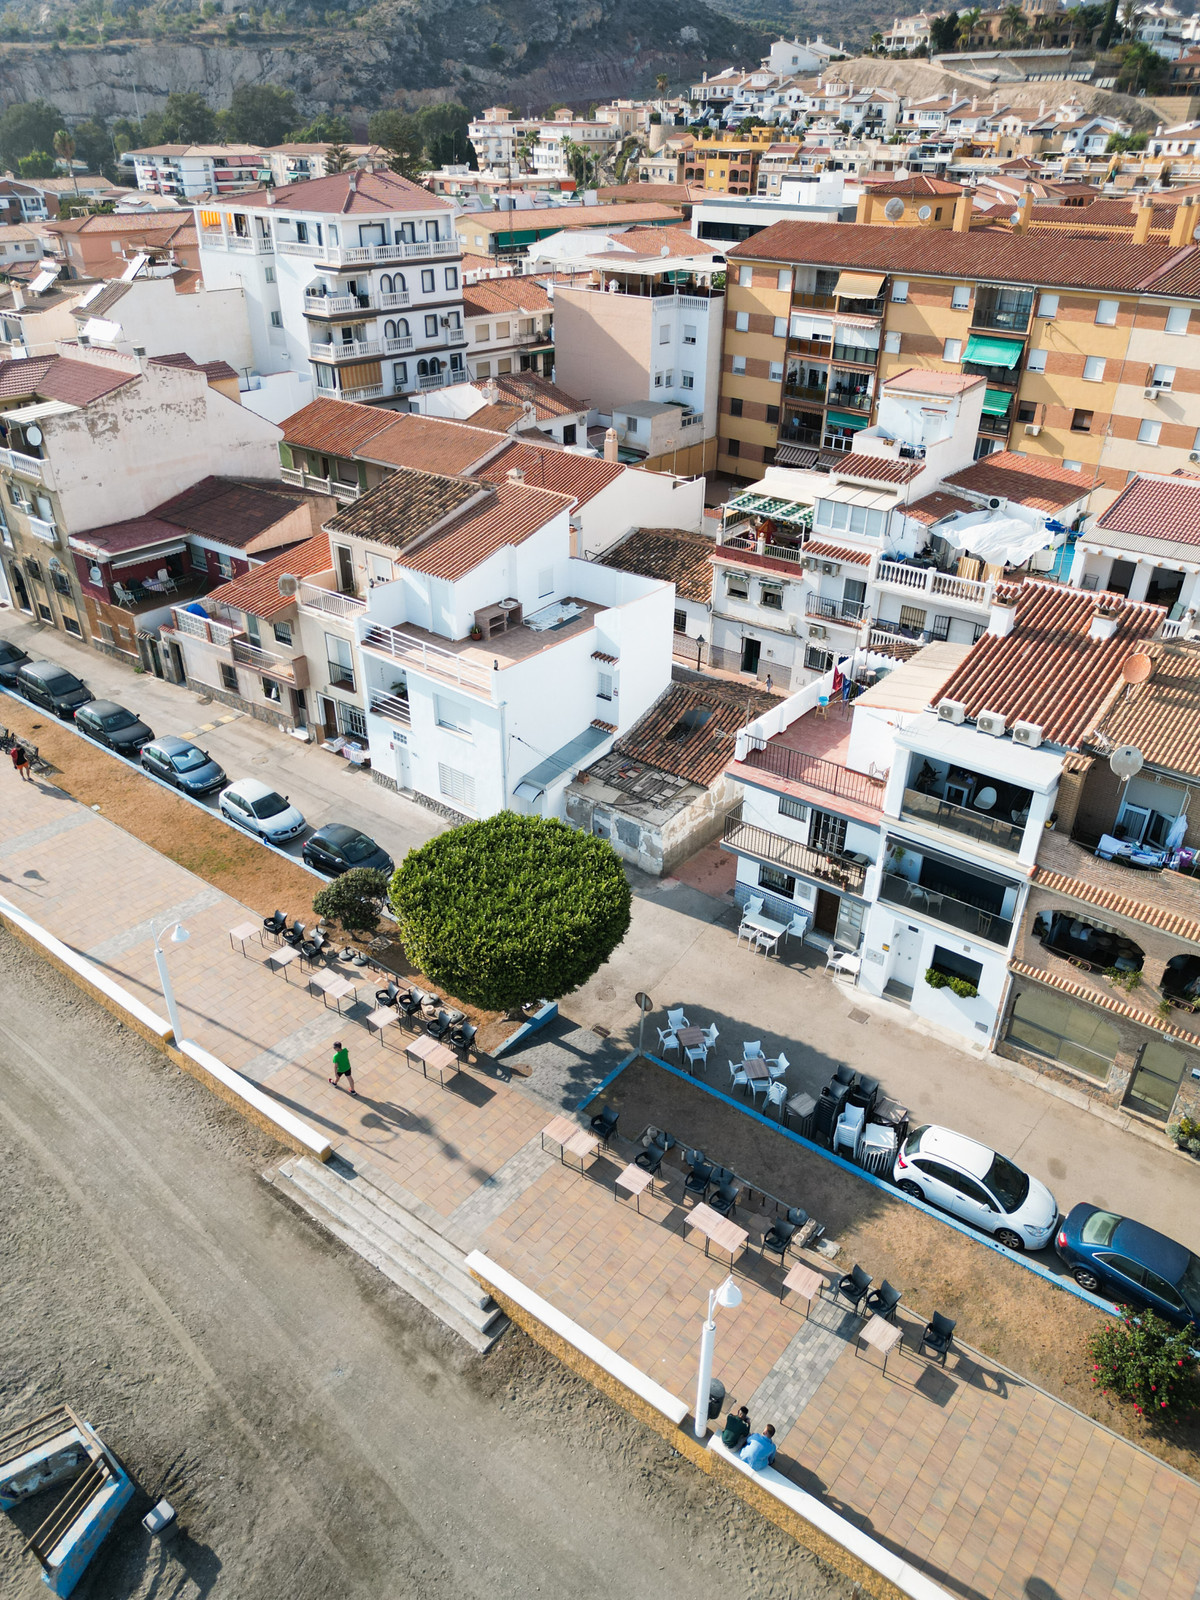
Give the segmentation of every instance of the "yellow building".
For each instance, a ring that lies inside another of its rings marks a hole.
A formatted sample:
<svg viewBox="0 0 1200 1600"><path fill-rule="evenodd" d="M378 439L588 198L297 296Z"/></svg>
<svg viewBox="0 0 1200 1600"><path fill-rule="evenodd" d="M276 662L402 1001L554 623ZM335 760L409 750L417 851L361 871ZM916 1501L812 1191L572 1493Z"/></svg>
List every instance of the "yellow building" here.
<svg viewBox="0 0 1200 1600"><path fill-rule="evenodd" d="M688 156L684 169L684 180L703 184L706 191L718 193L749 194L756 192L759 162L763 154L778 137L778 129L766 127L739 131L713 130L709 138L702 132Z"/></svg>

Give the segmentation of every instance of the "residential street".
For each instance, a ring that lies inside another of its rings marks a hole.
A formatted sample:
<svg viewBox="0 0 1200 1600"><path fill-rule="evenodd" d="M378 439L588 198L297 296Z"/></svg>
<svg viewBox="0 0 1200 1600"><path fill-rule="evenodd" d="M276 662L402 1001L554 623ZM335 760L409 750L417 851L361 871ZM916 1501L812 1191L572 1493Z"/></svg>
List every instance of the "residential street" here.
<svg viewBox="0 0 1200 1600"><path fill-rule="evenodd" d="M480 1362L374 1272L291 1211L258 1175L280 1152L8 935L0 933L0 1155L7 1179L0 1254L5 1290L0 1419L16 1421L65 1400L93 1422L129 1468L140 1492L76 1593L83 1600L191 1600L214 1591L247 1600L346 1595L382 1600L559 1595L631 1597L655 1591L685 1570L691 1595L843 1596L850 1588L517 1334ZM0 1518L4 1596L44 1594L37 1563L19 1552L28 1517ZM165 1552L152 1548L138 1520L161 1493L177 1506L186 1535Z"/></svg>

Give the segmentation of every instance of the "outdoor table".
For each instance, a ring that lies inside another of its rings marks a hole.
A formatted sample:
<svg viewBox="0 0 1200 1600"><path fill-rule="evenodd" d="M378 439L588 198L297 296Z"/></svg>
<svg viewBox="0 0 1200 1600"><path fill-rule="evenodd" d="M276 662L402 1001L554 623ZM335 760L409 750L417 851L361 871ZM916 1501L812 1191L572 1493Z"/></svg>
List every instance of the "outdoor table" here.
<svg viewBox="0 0 1200 1600"><path fill-rule="evenodd" d="M781 1287L780 1300L782 1304L785 1291L792 1290L806 1302L806 1321L811 1311L812 1300L818 1297L825 1280L822 1275L803 1263L795 1263L788 1272Z"/></svg>
<svg viewBox="0 0 1200 1600"><path fill-rule="evenodd" d="M773 936L782 936L786 931L787 925L761 914L743 915L741 919L741 925L750 927Z"/></svg>
<svg viewBox="0 0 1200 1600"><path fill-rule="evenodd" d="M245 956L245 944L247 940L260 932L259 924L248 921L229 930L229 937L232 949L235 941L240 945L242 955Z"/></svg>
<svg viewBox="0 0 1200 1600"><path fill-rule="evenodd" d="M743 1059L741 1066L750 1083L770 1082L770 1073L767 1058L760 1056Z"/></svg>
<svg viewBox="0 0 1200 1600"><path fill-rule="evenodd" d="M560 1147L560 1155L567 1142L581 1129L570 1117L558 1115L541 1131L541 1147L545 1151L547 1138Z"/></svg>
<svg viewBox="0 0 1200 1600"><path fill-rule="evenodd" d="M710 1242L720 1248L729 1252L731 1271L737 1255L747 1245L749 1234L729 1219L722 1216L705 1203L701 1203L685 1214L684 1228L691 1226L699 1229L705 1236L705 1253L707 1257Z"/></svg>
<svg viewBox="0 0 1200 1600"><path fill-rule="evenodd" d="M878 1349L883 1357L882 1369L885 1374L888 1355L902 1340L902 1329L877 1315L873 1315L864 1327L860 1328L855 1348L856 1357L861 1344Z"/></svg>
<svg viewBox="0 0 1200 1600"><path fill-rule="evenodd" d="M340 1015L341 1009L341 1000L351 995L357 1001L357 988L346 979L333 972L327 971L309 974L309 988L315 987L321 991L326 1005L331 997L335 1002Z"/></svg>
<svg viewBox="0 0 1200 1600"><path fill-rule="evenodd" d="M634 1163L630 1163L618 1176L615 1181L614 1197L619 1198L618 1191L624 1190L634 1197L640 1215L640 1195L648 1187L653 1195L653 1174L639 1167Z"/></svg>
<svg viewBox="0 0 1200 1600"><path fill-rule="evenodd" d="M379 1031L381 1044L385 1044L385 1031L388 1025L400 1021L395 1008L385 1006L378 1008L370 1013L366 1019L369 1028L377 1027Z"/></svg>
<svg viewBox="0 0 1200 1600"><path fill-rule="evenodd" d="M690 1048L695 1048L707 1041L707 1029L695 1026L690 1026L675 1030L675 1035L683 1052Z"/></svg>
<svg viewBox="0 0 1200 1600"><path fill-rule="evenodd" d="M560 1147L562 1163L566 1166L566 1155L569 1153L579 1158L579 1172L583 1173L585 1160L597 1156L600 1142L596 1136L585 1130L577 1129L576 1133Z"/></svg>
<svg viewBox="0 0 1200 1600"><path fill-rule="evenodd" d="M447 1047L431 1037L424 1035L407 1043L405 1047L407 1056L420 1062L423 1074L427 1079L429 1075L428 1069L432 1066L438 1070L440 1083L444 1086L446 1067L453 1067L452 1076L460 1070L459 1059Z"/></svg>
<svg viewBox="0 0 1200 1600"><path fill-rule="evenodd" d="M284 971L285 981L291 982L287 977L286 968L290 962L298 957L300 952L295 946L288 945L278 947L268 953L264 965L273 965Z"/></svg>
<svg viewBox="0 0 1200 1600"><path fill-rule="evenodd" d="M789 1124L793 1118L799 1122L801 1135L806 1137L812 1132L812 1121L816 1108L816 1101L810 1094L798 1093L788 1100L786 1107L786 1117Z"/></svg>

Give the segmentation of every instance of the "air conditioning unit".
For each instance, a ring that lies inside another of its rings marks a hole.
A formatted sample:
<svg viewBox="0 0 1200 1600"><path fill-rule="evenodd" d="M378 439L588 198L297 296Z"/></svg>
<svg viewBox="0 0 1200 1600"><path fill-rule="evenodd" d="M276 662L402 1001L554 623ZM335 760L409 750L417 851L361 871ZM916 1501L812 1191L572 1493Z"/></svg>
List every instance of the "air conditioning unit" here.
<svg viewBox="0 0 1200 1600"><path fill-rule="evenodd" d="M1033 748L1038 747L1043 740L1043 728L1039 725L1024 721L1016 721L1012 729L1013 742Z"/></svg>
<svg viewBox="0 0 1200 1600"><path fill-rule="evenodd" d="M1193 463L1200 462L1200 452L1194 451L1189 453L1188 460Z"/></svg>
<svg viewBox="0 0 1200 1600"><path fill-rule="evenodd" d="M977 730L998 738L1003 736L1006 730L1006 719L1002 714L990 711L984 710L978 713L975 720Z"/></svg>
<svg viewBox="0 0 1200 1600"><path fill-rule="evenodd" d="M808 633L810 638L823 640L828 637L827 630L823 625L809 625Z"/></svg>
<svg viewBox="0 0 1200 1600"><path fill-rule="evenodd" d="M948 698L944 698L938 703L937 712L939 719L955 724L962 724L965 718L966 708L964 703Z"/></svg>
<svg viewBox="0 0 1200 1600"><path fill-rule="evenodd" d="M1041 424L1027 424L1024 428L1025 435L1031 437L1039 437L1042 430Z"/></svg>
<svg viewBox="0 0 1200 1600"><path fill-rule="evenodd" d="M821 561L820 566L821 572L828 575L835 575L839 573L840 569L840 563L829 561Z"/></svg>
<svg viewBox="0 0 1200 1600"><path fill-rule="evenodd" d="M1152 387L1143 390L1143 398L1147 400L1157 400L1161 392L1157 389Z"/></svg>
<svg viewBox="0 0 1200 1600"><path fill-rule="evenodd" d="M1004 498L997 496L991 496L988 500L988 508L991 510L997 510L1002 509L1005 504Z"/></svg>

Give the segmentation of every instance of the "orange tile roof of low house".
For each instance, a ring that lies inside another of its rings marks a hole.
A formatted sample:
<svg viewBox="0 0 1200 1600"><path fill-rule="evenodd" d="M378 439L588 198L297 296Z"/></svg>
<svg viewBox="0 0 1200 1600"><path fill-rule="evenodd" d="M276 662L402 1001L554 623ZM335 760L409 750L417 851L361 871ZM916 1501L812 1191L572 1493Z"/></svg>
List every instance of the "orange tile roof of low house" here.
<svg viewBox="0 0 1200 1600"><path fill-rule="evenodd" d="M328 536L322 532L212 591L204 602L246 612L267 621L296 604L295 597L280 595L278 579L286 574L301 579L331 569L332 565Z"/></svg>
<svg viewBox="0 0 1200 1600"><path fill-rule="evenodd" d="M369 440L392 425L396 417L395 413L355 403L318 397L281 423L284 444L335 456L350 457Z"/></svg>
<svg viewBox="0 0 1200 1600"><path fill-rule="evenodd" d="M463 287L464 317L519 315L536 315L552 310L553 304L546 291L536 279L528 275L519 277L486 279Z"/></svg>
<svg viewBox="0 0 1200 1600"><path fill-rule="evenodd" d="M674 683L617 744L616 750L653 768L705 787L713 783L733 758L737 731L779 703L782 697L743 685L713 679L702 683ZM696 714L708 712L704 721ZM688 725L683 721L691 713ZM683 737L671 737L675 731Z"/></svg>
<svg viewBox="0 0 1200 1600"><path fill-rule="evenodd" d="M1001 497L1042 511L1058 511L1085 497L1093 487L1092 481L1082 473L1070 470L1045 457L1025 456L1004 450L982 458L970 467L948 477L945 484L987 497Z"/></svg>
<svg viewBox="0 0 1200 1600"><path fill-rule="evenodd" d="M403 550L395 557L398 564L434 577L455 582L500 549L521 544L556 515L569 509L572 497L526 484L505 482L492 486L487 499L469 507L439 532Z"/></svg>
<svg viewBox="0 0 1200 1600"><path fill-rule="evenodd" d="M613 548L597 558L598 564L644 577L673 582L679 598L706 602L711 596L713 540L704 535L674 529L638 528Z"/></svg>
<svg viewBox="0 0 1200 1600"><path fill-rule="evenodd" d="M507 433L475 427L471 423L411 413L388 413L386 426L366 440L355 450L355 457L384 465L454 476L468 473L493 457L508 441Z"/></svg>
<svg viewBox="0 0 1200 1600"><path fill-rule="evenodd" d="M1139 475L1126 485L1117 498L1095 521L1095 529L1159 539L1200 546L1200 477L1179 474L1170 476Z"/></svg>
<svg viewBox="0 0 1200 1600"><path fill-rule="evenodd" d="M804 546L803 553L806 558L815 558L860 565L870 565L871 555L868 551L826 542L810 542Z"/></svg>
<svg viewBox="0 0 1200 1600"><path fill-rule="evenodd" d="M1116 701L1098 729L1114 746L1129 744L1138 747L1146 763L1194 779L1200 776L1200 644L1179 639L1156 641L1144 650L1154 663L1151 675L1145 682L1132 684Z"/></svg>
<svg viewBox="0 0 1200 1600"><path fill-rule="evenodd" d="M587 403L571 396L548 379L531 371L517 375L498 376L477 387L486 387L487 382L495 383L501 400L522 406L527 400L534 405L539 421L549 420L586 411Z"/></svg>
<svg viewBox="0 0 1200 1600"><path fill-rule="evenodd" d="M583 505L631 469L621 464L552 447L525 443L519 436L478 469L478 476L494 482L506 480L508 472L514 468L524 472L526 483L569 495L577 505Z"/></svg>
<svg viewBox="0 0 1200 1600"><path fill-rule="evenodd" d="M913 520L930 525L956 512L978 510L974 503L944 491L938 490L903 508L903 515Z"/></svg>
<svg viewBox="0 0 1200 1600"><path fill-rule="evenodd" d="M452 211L454 203L390 171L360 171L352 168L345 171L272 189L263 188L239 194L234 203L222 196L221 204L235 203L238 208L276 208L332 214L370 213L375 214L403 211Z"/></svg>
<svg viewBox="0 0 1200 1600"><path fill-rule="evenodd" d="M830 463L830 470L833 474L869 481L902 485L921 473L924 469L924 462L899 458L873 456L852 451L837 455L836 463Z"/></svg>

